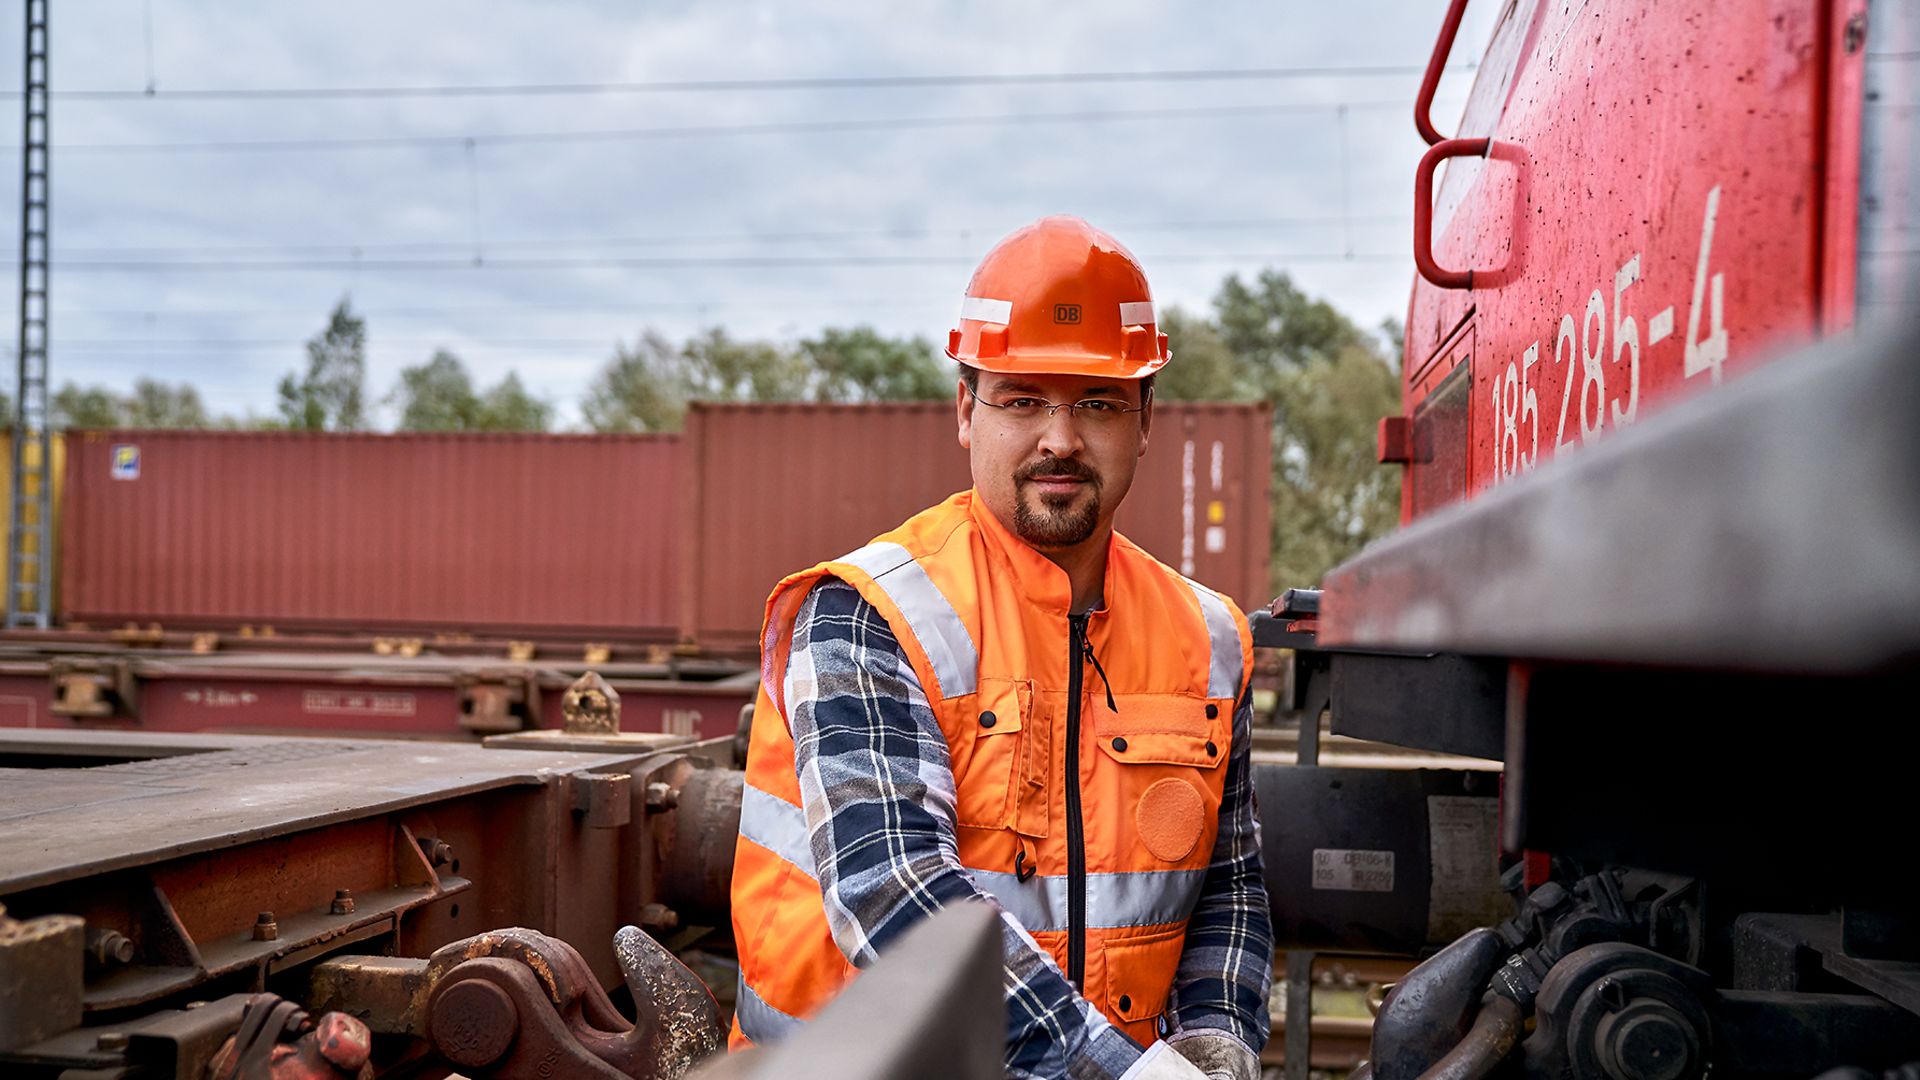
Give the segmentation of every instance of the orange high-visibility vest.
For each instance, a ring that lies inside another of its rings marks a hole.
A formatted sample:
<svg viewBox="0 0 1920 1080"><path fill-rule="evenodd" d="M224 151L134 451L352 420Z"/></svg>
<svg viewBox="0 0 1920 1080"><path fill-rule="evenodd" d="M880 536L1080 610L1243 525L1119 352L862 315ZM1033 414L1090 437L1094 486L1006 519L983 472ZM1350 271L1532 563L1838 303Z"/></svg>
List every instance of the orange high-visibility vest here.
<svg viewBox="0 0 1920 1080"><path fill-rule="evenodd" d="M1101 680L1070 640L1067 574L1012 534L967 491L917 515L863 548L784 579L767 601L761 689L753 718L732 890L732 919L742 972L732 1045L778 1039L836 995L856 972L831 937L809 842L782 691L796 611L809 589L827 574L848 582L883 615L903 646L949 745L956 790L957 853L975 883L1018 920L1104 1014L1143 1046L1154 1041L1213 849L1229 756L1233 711L1252 666L1247 621L1230 600L1177 574L1116 533L1109 550L1102 607L1091 614L1087 633L1118 708L1110 711Z"/></svg>

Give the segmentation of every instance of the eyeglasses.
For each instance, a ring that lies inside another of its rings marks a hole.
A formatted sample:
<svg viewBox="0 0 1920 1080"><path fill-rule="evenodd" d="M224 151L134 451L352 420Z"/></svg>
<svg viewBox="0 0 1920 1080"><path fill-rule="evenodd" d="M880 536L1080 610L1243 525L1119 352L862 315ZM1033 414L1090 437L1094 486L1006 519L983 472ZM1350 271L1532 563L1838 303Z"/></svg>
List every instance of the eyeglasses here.
<svg viewBox="0 0 1920 1080"><path fill-rule="evenodd" d="M1043 418L1050 419L1059 409L1066 409L1070 418L1093 427L1112 426L1127 414L1143 412L1146 406L1131 407L1117 399L1095 397L1072 402L1056 403L1028 395L1015 396L1001 402L987 401L969 386L968 393L980 404L997 410L1016 423L1039 423Z"/></svg>

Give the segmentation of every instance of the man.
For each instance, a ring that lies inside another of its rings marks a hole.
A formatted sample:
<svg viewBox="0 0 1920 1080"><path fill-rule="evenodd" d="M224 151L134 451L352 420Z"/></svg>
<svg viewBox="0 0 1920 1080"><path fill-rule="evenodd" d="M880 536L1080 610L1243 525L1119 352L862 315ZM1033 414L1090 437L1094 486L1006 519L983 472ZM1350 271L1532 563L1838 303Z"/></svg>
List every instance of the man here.
<svg viewBox="0 0 1920 1080"><path fill-rule="evenodd" d="M1151 429L1153 375L1169 358L1139 263L1112 238L1073 217L1048 217L1002 240L974 274L947 352L962 365L956 396L959 443L969 451L974 485L854 552L783 580L769 599L733 886L733 918L742 971L733 1045L776 1039L812 1014L913 924L948 903L984 898L1003 909L1008 1073L1017 1077L1258 1078L1258 1050L1266 1043L1272 942L1249 772L1251 637L1233 603L1158 563L1111 528ZM849 484L884 462L849 463Z"/></svg>

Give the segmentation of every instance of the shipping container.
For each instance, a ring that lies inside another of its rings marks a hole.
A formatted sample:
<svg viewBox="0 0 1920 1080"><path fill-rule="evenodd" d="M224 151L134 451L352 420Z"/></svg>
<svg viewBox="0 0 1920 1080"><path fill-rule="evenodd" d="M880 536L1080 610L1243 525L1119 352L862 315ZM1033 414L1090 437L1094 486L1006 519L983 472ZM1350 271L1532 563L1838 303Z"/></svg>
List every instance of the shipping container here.
<svg viewBox="0 0 1920 1080"><path fill-rule="evenodd" d="M861 546L914 513L970 485L968 454L958 443L952 403L694 405L685 429L690 501L684 519L683 636L713 649L751 647L757 638L765 598L781 576ZM1268 577L1271 411L1265 404L1156 404L1148 451L1116 522L1120 531L1171 566L1250 607L1271 600Z"/></svg>
<svg viewBox="0 0 1920 1080"><path fill-rule="evenodd" d="M52 490L51 495L54 530L51 537L53 563L51 572L54 579L54 610L59 611L58 577L59 541L58 530L64 495L65 457L65 437L58 432L50 437ZM12 469L0 469L0 543L4 543L10 534L13 506ZM12 433L10 429L6 432L5 447L9 462L13 452ZM37 456L30 452L29 469L37 463Z"/></svg>
<svg viewBox="0 0 1920 1080"><path fill-rule="evenodd" d="M274 627L276 631L455 632L623 642L683 642L723 654L753 652L765 597L780 576L847 551L971 482L950 403L854 405L695 405L682 436L516 435L397 435L225 432L81 432L70 437L61 528L61 615L68 626ZM1171 404L1157 405L1150 447L1119 518L1119 529L1167 563L1253 607L1268 600L1270 411L1265 405Z"/></svg>
<svg viewBox="0 0 1920 1080"><path fill-rule="evenodd" d="M623 636L671 639L677 624L679 533L673 526L683 473L679 440L663 436L88 431L70 435L61 541L62 616L71 623L233 626L263 622L279 628L487 629L545 635L623 630Z"/></svg>

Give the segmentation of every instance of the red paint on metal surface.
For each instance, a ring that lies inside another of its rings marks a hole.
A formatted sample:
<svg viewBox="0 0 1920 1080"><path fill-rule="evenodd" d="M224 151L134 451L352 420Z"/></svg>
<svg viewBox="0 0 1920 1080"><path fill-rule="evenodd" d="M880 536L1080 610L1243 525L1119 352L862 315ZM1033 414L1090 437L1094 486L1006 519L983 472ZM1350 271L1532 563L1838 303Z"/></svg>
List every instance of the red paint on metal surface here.
<svg viewBox="0 0 1920 1080"><path fill-rule="evenodd" d="M1812 0L1775 0L1729 8L1702 0L1662 5L1558 4L1541 1L1515 5L1494 32L1466 111L1461 136L1493 138L1488 158L1451 160L1433 208L1437 265L1474 271L1471 290L1440 289L1416 279L1409 314L1406 414L1413 417L1437 384L1421 374L1469 318L1474 330L1464 433L1432 447L1433 463L1465 468L1471 495L1634 422L1674 400L1760 365L1776 352L1841 324L1835 313L1851 308L1852 201L1857 193L1858 58L1827 59L1847 15ZM1409 519L1432 508L1408 499Z"/></svg>
<svg viewBox="0 0 1920 1080"><path fill-rule="evenodd" d="M1856 307L1856 281L1858 265L1859 197L1861 182L1862 114L1867 52L1865 46L1868 0L1837 0L1832 5L1823 52L1829 66L1827 85L1823 221L1819 234L1823 245L1820 308L1822 333L1838 334L1852 328Z"/></svg>
<svg viewBox="0 0 1920 1080"><path fill-rule="evenodd" d="M958 445L954 409L951 403L854 405L697 405L689 415L685 436L691 477L684 523L683 636L707 647L756 645L766 597L780 577L857 548L904 519L971 483L967 453ZM1117 528L1164 562L1254 608L1271 598L1267 577L1272 414L1266 405L1158 403L1146 456L1117 518Z"/></svg>
<svg viewBox="0 0 1920 1080"><path fill-rule="evenodd" d="M604 631L628 638L669 639L679 618L673 595L680 540L673 519L683 473L678 439L662 436L367 435L140 431L80 433L71 439L62 533L61 594L64 619L112 625L126 621L228 626L265 622L280 627L487 628L541 632ZM137 479L112 479L112 447L138 445L141 465Z"/></svg>
<svg viewBox="0 0 1920 1080"><path fill-rule="evenodd" d="M348 734L467 739L478 737L462 723L462 694L455 677L459 664L435 670L391 668L349 656L289 667L279 657L237 654L222 658L218 666L169 665L165 660L141 661L138 653L123 653L123 661L134 665L135 698L130 709L110 716L82 717L58 714L46 663L10 663L0 673L0 728ZM666 679L615 679L613 684L622 697L622 731L690 734L702 739L734 735L741 708L752 700L755 684L735 679L715 682ZM548 670L537 674L537 698L526 711L536 725L563 728L562 701L570 675ZM521 675L523 667L473 669L500 677Z"/></svg>

